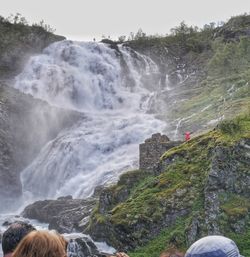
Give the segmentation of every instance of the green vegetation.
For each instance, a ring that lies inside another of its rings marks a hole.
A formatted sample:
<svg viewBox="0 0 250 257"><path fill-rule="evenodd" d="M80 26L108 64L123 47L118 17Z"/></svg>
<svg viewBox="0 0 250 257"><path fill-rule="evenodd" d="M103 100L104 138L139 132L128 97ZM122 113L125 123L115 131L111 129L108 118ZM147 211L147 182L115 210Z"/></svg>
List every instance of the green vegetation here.
<svg viewBox="0 0 250 257"><path fill-rule="evenodd" d="M246 198L238 195L232 194L225 195L225 194L221 196L221 201L222 203L221 208L224 212L221 216L221 229L224 231L226 235L234 240L238 246L242 255L249 257L250 255L250 219L249 215L250 207L250 201ZM236 233L234 227L238 228L238 233Z"/></svg>
<svg viewBox="0 0 250 257"><path fill-rule="evenodd" d="M19 13L14 14L16 15L12 14L9 17L5 18L2 16L0 16L0 23L9 25L12 24L16 25L20 28L19 29L26 26L29 26L29 23L24 16L23 16ZM32 26L32 27L36 27L46 31L50 33L54 33L56 31L52 27L44 22L44 20L41 20L41 21L37 23L33 23Z"/></svg>
<svg viewBox="0 0 250 257"><path fill-rule="evenodd" d="M191 95L191 97L180 105L176 106L174 111L173 118L180 118L184 115L189 118L187 119L189 123L205 124L212 120L219 120L225 118L231 118L245 111L250 102L250 41L249 37L243 36L236 41L230 42L224 42L224 37L218 37L212 43L210 39L212 49L210 53L204 61L203 68L206 72L205 76L201 77L193 89L189 87L187 93ZM196 114L191 117L192 114Z"/></svg>
<svg viewBox="0 0 250 257"><path fill-rule="evenodd" d="M22 67L28 56L42 51L45 47L54 42L59 41L64 39L64 37L53 35L54 30L50 26L46 24L42 21L37 24L29 25L25 18L18 14L11 16L7 18L0 17L0 77L7 78L17 74L21 71Z"/></svg>
<svg viewBox="0 0 250 257"><path fill-rule="evenodd" d="M181 127L185 130L192 130L196 131L197 127L204 126L210 128L225 118L232 118L246 110L246 106L249 106L250 98L250 40L249 33L250 15L245 14L231 18L228 22L215 25L215 23L207 24L201 29L187 25L183 22L178 26L172 29L170 35L162 36L149 36L139 30L135 37L124 43L140 52L150 55L153 60L162 66L162 70L167 72L167 74L174 74L179 69L178 75L169 76L172 88L177 87L174 95L180 95L177 100L181 100L172 105L168 111L162 114L163 119L175 122L182 119ZM178 84L178 77L181 73L183 80L180 88ZM171 76L174 78L171 83Z"/></svg>
<svg viewBox="0 0 250 257"><path fill-rule="evenodd" d="M249 199L247 199L238 195L226 195L226 201L222 204L221 208L230 219L235 219L239 218L244 217L248 214L248 210L250 209L250 203Z"/></svg>
<svg viewBox="0 0 250 257"><path fill-rule="evenodd" d="M169 228L162 231L161 232L159 236L158 236L147 244L146 246L138 248L134 252L130 252L128 256L135 257L159 257L161 252L165 250L167 245L174 245L180 249L184 250L185 251L187 247L184 242L185 242L185 226L186 228L190 219L186 218L182 218L178 220L177 220L175 224Z"/></svg>
<svg viewBox="0 0 250 257"><path fill-rule="evenodd" d="M234 143L241 139L242 138L249 138L250 136L250 118L249 111L245 114L241 114L243 115L238 116L234 119L222 121L218 126L219 129L223 134L224 141Z"/></svg>
<svg viewBox="0 0 250 257"><path fill-rule="evenodd" d="M157 237L150 241L144 246L139 248L134 251L128 254L132 257L159 257L160 253L164 251L168 247L173 245L184 252L189 246L186 241L186 233L190 224L192 220L192 217L183 217L185 218L178 219L174 225L166 229L163 229ZM247 217L250 207L250 203L249 199L244 198L237 195L224 195L224 197L229 197L228 201L221 206L222 210L226 212L230 216L235 218L231 221L224 217L224 223L225 227L222 229L225 231L225 235L234 240L237 244L240 250L241 254L247 257L250 256L250 227L249 222L246 222L247 226L242 234L233 233L229 226L230 222L234 222L241 217ZM203 207L200 204L199 208Z"/></svg>
<svg viewBox="0 0 250 257"><path fill-rule="evenodd" d="M223 43L221 38L219 38L213 42L214 54L210 61L208 66L210 75L219 77L222 75L227 76L231 74L238 74L249 69L250 67L250 40L247 36L243 36L239 38L239 43L238 41L234 42Z"/></svg>
<svg viewBox="0 0 250 257"><path fill-rule="evenodd" d="M250 227L249 223L250 221L246 222L247 226L245 228L245 232L240 234L234 233L228 233L228 237L235 241L240 250L241 255L246 256L244 257L249 257L250 255L250 246L249 248L250 242Z"/></svg>
<svg viewBox="0 0 250 257"><path fill-rule="evenodd" d="M206 158L208 154L204 139L201 144L197 143L195 147L188 147L188 151L185 152L181 151L180 156L178 156L172 164L168 166L164 172L158 176L149 176L140 183L130 194L128 200L116 206L112 211L111 222L117 224L122 224L128 226L142 220L147 223L156 222L160 220L163 216L167 214L169 210L173 211L175 209L177 210L181 207L189 209L193 207L194 203L194 199L196 199L201 192L204 179L209 166L209 159ZM180 199L185 199L184 204ZM195 188L190 186L195 184Z"/></svg>
<svg viewBox="0 0 250 257"><path fill-rule="evenodd" d="M232 149L243 139L250 139L250 113L247 112L234 119L221 122L216 129L196 137L191 140L169 150L162 156L161 161L163 169L159 175L148 174L144 174L139 178L139 171L134 171L123 175L117 186L112 188L116 195L121 193L121 188L125 188L131 184L126 198L110 206L106 213L100 214L98 208L92 218L95 222L91 226L98 226L98 222L105 224L112 224L112 227L118 229L120 234L125 233L122 237L129 234L130 240L138 242L136 249L128 254L132 257L158 257L163 250L169 247L174 246L181 250L185 251L190 244L189 239L194 220L198 220L199 226L198 238L207 234L207 228L204 222L205 208L205 197L204 193L214 154L214 149L221 147L221 149L227 149L224 154L229 154L228 160L235 160L231 163L239 162L238 171L243 176L248 176L249 172L248 164L242 158L241 153L236 152ZM232 238L237 242L241 251L246 257L250 257L250 246L248 237L250 229L250 222L249 218L250 204L249 198L243 195L234 193L225 190L220 196L220 212L218 219L221 231L223 234ZM116 238L113 233L111 238ZM130 183L135 180L137 183ZM138 179L133 180L132 177Z"/></svg>

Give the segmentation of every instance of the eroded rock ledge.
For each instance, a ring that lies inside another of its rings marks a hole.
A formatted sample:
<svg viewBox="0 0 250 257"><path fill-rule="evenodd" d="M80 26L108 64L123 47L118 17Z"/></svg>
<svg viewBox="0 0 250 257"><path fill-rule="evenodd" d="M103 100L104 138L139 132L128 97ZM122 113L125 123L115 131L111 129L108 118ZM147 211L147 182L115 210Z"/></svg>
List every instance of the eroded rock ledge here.
<svg viewBox="0 0 250 257"><path fill-rule="evenodd" d="M49 223L49 229L54 229L61 233L70 233L76 231L82 231L85 227L89 219L89 217L93 209L96 204L96 198L80 199L74 199L70 196L65 197L61 197L56 200L50 200L38 201L26 207L23 212L22 215L27 218L39 220L40 222Z"/></svg>

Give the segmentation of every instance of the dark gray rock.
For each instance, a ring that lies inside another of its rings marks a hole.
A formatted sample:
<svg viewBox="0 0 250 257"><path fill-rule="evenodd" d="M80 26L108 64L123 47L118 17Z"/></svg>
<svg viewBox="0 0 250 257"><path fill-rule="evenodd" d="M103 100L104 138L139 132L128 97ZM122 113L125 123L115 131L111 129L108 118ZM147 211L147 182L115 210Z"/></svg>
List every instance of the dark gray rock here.
<svg viewBox="0 0 250 257"><path fill-rule="evenodd" d="M10 83L14 76L21 72L23 68L30 56L39 53L51 43L65 39L64 37L55 35L38 26L30 26L19 23L12 24L1 17L0 22L0 118L0 199L1 203L0 207L0 211L8 208L15 207L22 192L21 184L19 176L20 171L36 156L46 142L56 136L61 129L66 127L71 126L77 115L72 112L68 112L49 107L46 103L32 98L4 85L4 80Z"/></svg>
<svg viewBox="0 0 250 257"><path fill-rule="evenodd" d="M62 197L56 200L50 200L38 201L26 207L22 213L24 217L37 220L41 222L49 223L49 229L54 229L61 233L70 233L74 231L80 231L84 229L89 219L91 213L96 204L96 199L92 198L89 198L85 200L81 199L72 199L69 197Z"/></svg>
<svg viewBox="0 0 250 257"><path fill-rule="evenodd" d="M157 134L153 134L151 138L147 139L146 139L144 143L140 144L139 149L139 155L140 153L139 160L139 168L140 170L150 172L154 172L155 169L158 165L161 156L168 150L180 144L182 142L176 141L177 142L171 141L170 141L168 137L166 135L162 135L159 133L155 133Z"/></svg>
<svg viewBox="0 0 250 257"><path fill-rule="evenodd" d="M70 237L67 249L67 256L70 257L105 257L108 255L99 252L97 248L97 247L92 239L86 236L80 235L77 236L73 238L71 237L73 236L69 235Z"/></svg>
<svg viewBox="0 0 250 257"><path fill-rule="evenodd" d="M250 169L250 139L243 139L235 146L231 148L229 147L218 147L214 149L211 166L205 186L204 195L205 193L205 221L207 229L209 234L219 234L221 233L219 225L219 221L221 212L221 204L220 195L224 194L228 195L232 194L242 196L248 198L250 197L250 177L249 173ZM243 219L235 223L231 223L235 231L242 231L245 224ZM239 172L240 168L242 169L242 167L246 167L246 170L243 172Z"/></svg>
<svg viewBox="0 0 250 257"><path fill-rule="evenodd" d="M0 55L0 79L8 79L20 73L28 59L32 55L39 53L46 47L50 44L54 42L64 40L64 37L55 35L45 30L41 27L37 26L29 26L19 23L13 24L0 20L0 46L1 50Z"/></svg>
<svg viewBox="0 0 250 257"><path fill-rule="evenodd" d="M1 203L0 210L15 205L15 203L22 194L22 189L20 179L20 173L35 157L47 142L57 136L57 134L63 129L72 126L78 119L83 118L82 114L75 112L49 106L46 102L36 99L28 95L23 94L16 90L0 83L0 197Z"/></svg>

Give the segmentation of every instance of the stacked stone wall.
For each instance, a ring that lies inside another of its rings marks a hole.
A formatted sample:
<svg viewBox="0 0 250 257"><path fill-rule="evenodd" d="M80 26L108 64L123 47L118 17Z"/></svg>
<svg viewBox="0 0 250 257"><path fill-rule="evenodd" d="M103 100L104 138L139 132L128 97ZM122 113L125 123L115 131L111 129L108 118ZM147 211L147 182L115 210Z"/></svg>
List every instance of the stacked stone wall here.
<svg viewBox="0 0 250 257"><path fill-rule="evenodd" d="M175 146L179 144L180 144L180 142L176 142L170 141L168 137L166 135L162 135L159 133L155 134L153 134L151 138L147 139L146 139L144 143L140 144L139 149L139 166L140 170L151 172L153 172L154 167L159 163L160 158L166 151Z"/></svg>

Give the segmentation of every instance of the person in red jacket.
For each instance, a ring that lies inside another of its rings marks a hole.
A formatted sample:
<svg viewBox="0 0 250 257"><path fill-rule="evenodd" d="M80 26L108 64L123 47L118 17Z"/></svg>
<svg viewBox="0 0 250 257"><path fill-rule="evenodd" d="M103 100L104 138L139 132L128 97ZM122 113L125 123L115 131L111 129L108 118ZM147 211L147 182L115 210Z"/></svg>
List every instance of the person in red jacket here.
<svg viewBox="0 0 250 257"><path fill-rule="evenodd" d="M185 141L189 141L191 138L190 134L191 136L191 132L187 132L189 131L185 132Z"/></svg>

